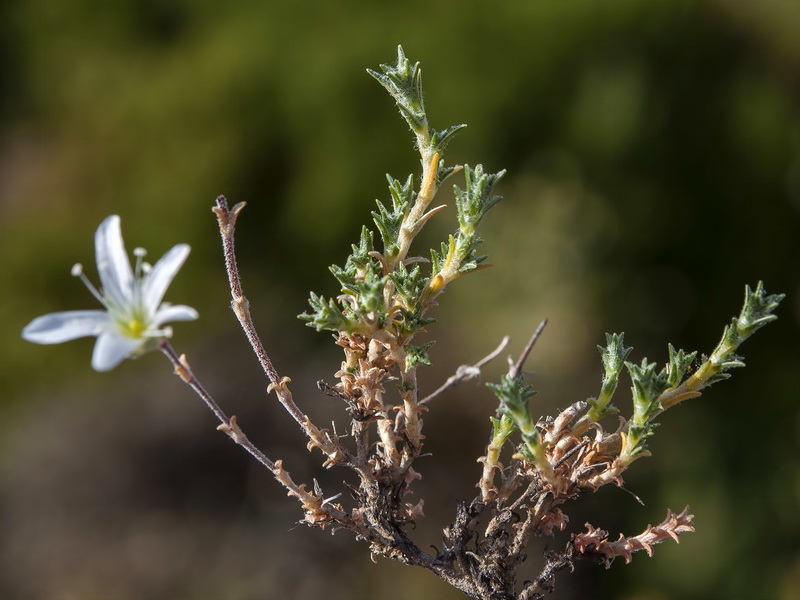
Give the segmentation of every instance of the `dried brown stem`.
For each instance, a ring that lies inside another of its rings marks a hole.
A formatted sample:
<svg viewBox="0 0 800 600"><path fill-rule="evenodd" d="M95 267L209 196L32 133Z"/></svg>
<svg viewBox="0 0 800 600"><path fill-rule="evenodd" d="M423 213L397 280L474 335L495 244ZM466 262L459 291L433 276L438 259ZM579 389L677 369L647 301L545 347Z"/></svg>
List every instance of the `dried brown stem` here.
<svg viewBox="0 0 800 600"><path fill-rule="evenodd" d="M680 541L680 534L695 531L688 505L681 513L677 514L668 509L666 519L657 526L648 526L644 532L636 536L628 537L621 535L617 541L608 542L608 532L594 527L588 523L586 524L587 532L575 535L571 543L578 553L600 555L607 568L615 557L623 557L626 563L630 563L632 553L643 550L651 557L653 553L653 546L667 540Z"/></svg>
<svg viewBox="0 0 800 600"><path fill-rule="evenodd" d="M297 486L280 466L280 461L273 462L245 436L238 424L235 416L228 417L211 395L198 380L190 368L185 355L178 356L167 340L163 339L158 347L173 365L176 375L194 391L205 403L220 422L217 429L225 433L236 443L241 446L272 473L289 490L290 494L302 498L303 496L302 486ZM278 474L283 474L279 479Z"/></svg>
<svg viewBox="0 0 800 600"><path fill-rule="evenodd" d="M212 210L217 216L223 247L224 256L232 297L232 308L244 331L251 346L268 378L273 386L278 386L281 380L268 355L255 328L249 309L249 302L244 295L236 259L234 239L236 219L247 204L243 202L236 204L231 211L224 196L219 196L216 201L216 205ZM306 418L293 401L286 402L281 398L282 402L289 413L302 425Z"/></svg>
<svg viewBox="0 0 800 600"><path fill-rule="evenodd" d="M420 406L426 404L446 391L462 382L477 378L480 374L480 369L503 352L510 342L510 336L505 336L497 348L473 365L462 365L458 367L455 373L451 376L436 390L427 396L419 402Z"/></svg>
<svg viewBox="0 0 800 600"><path fill-rule="evenodd" d="M516 363L510 365L509 372L510 377L514 378L519 376L526 361L535 344L541 335L547 323L547 319L543 319L540 323L526 345Z"/></svg>
<svg viewBox="0 0 800 600"><path fill-rule="evenodd" d="M286 488L289 496L297 498L303 507L307 523L321 527L337 523L370 540L375 540L375 535L364 525L355 520L338 506L324 500L321 492L317 494L306 491L304 484L299 485L294 482L288 472L283 468L281 460L272 461L248 439L239 425L235 416L228 417L211 395L198 380L190 368L185 355L179 356L165 338L160 343L159 348L173 365L176 375L200 397L220 422L217 429L227 435L236 443L242 447L272 473L276 480Z"/></svg>
<svg viewBox="0 0 800 600"><path fill-rule="evenodd" d="M242 202L229 209L225 196L217 196L216 205L212 209L217 217L222 241L224 256L232 297L231 306L244 332L265 373L271 382L268 391L274 391L282 405L301 427L311 440L313 445L320 448L329 458L329 462L337 462L343 459L342 449L336 440L314 426L309 419L297 406L288 387L289 378L279 376L257 332L249 310L249 302L244 295L236 258L234 241L235 227L238 216L247 203Z"/></svg>

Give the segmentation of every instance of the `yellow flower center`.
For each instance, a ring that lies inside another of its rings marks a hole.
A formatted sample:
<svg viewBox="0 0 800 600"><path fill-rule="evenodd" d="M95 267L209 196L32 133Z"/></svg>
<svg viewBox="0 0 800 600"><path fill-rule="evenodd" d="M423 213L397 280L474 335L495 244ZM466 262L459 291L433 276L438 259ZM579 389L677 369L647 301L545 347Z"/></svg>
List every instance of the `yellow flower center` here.
<svg viewBox="0 0 800 600"><path fill-rule="evenodd" d="M135 318L123 324L125 329L128 336L134 338L140 338L145 330L145 324L141 319Z"/></svg>

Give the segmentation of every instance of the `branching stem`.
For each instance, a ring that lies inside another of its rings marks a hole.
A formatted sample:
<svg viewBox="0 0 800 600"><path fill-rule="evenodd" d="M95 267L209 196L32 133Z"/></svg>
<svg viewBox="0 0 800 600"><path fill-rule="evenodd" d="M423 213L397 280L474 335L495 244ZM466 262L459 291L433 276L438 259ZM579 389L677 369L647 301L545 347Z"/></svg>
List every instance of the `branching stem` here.
<svg viewBox="0 0 800 600"><path fill-rule="evenodd" d="M286 488L290 496L299 500L303 506L307 522L322 525L332 522L340 523L365 538L373 540L375 536L363 525L355 522L352 517L335 505L325 502L321 493L317 495L305 490L305 485L299 485L294 482L288 472L284 469L280 460L272 461L248 439L238 424L235 416L228 417L215 400L195 376L189 366L185 355L178 356L166 338L160 341L159 348L172 364L178 377L192 389L204 402L220 422L217 429L225 433L272 473L276 480Z"/></svg>

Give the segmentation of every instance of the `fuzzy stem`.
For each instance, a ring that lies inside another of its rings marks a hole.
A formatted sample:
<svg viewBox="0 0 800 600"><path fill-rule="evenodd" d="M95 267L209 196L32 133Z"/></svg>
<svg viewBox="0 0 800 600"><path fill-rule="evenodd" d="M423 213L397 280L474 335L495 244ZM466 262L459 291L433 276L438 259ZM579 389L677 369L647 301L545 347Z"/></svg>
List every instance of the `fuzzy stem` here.
<svg viewBox="0 0 800 600"><path fill-rule="evenodd" d="M257 332L250 313L248 300L244 295L236 259L234 238L236 219L245 206L245 202L239 203L230 210L225 196L219 196L216 201L216 206L212 208L217 217L222 241L225 261L232 297L231 306L250 344L271 384L267 390L275 392L280 402L313 442L317 446L334 462L338 461L342 451L339 444L327 438L296 405L288 386L289 378L279 376L271 361Z"/></svg>
<svg viewBox="0 0 800 600"><path fill-rule="evenodd" d="M410 444L413 449L411 456L418 452L421 447L421 434L422 422L419 416L421 406L418 401L418 388L416 372L416 366L408 371L404 370L401 371L401 382L402 390L401 395L404 403L405 429Z"/></svg>
<svg viewBox="0 0 800 600"><path fill-rule="evenodd" d="M211 395L195 376L189 366L185 355L178 356L165 337L159 344L159 349L171 361L177 376L199 396L220 422L217 429L225 433L272 473L276 480L286 488L289 495L300 501L306 514L305 520L310 524L323 526L330 522L338 522L359 534L368 538L375 538L363 525L356 522L346 513L332 504L324 502L323 498L305 490L305 485L299 485L294 482L288 472L283 468L281 460L272 461L248 439L239 426L235 416L228 417Z"/></svg>

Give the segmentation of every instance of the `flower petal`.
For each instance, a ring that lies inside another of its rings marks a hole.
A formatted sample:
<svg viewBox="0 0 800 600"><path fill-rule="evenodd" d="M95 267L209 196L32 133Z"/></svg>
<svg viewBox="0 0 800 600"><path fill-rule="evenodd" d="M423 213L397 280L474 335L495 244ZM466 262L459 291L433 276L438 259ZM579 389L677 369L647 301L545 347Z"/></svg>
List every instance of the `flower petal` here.
<svg viewBox="0 0 800 600"><path fill-rule="evenodd" d="M111 370L141 346L144 342L140 339L130 338L123 336L111 331L107 331L102 333L98 338L94 348L92 359L92 367L97 371L103 372Z"/></svg>
<svg viewBox="0 0 800 600"><path fill-rule="evenodd" d="M152 326L156 328L160 327L162 324L173 321L188 321L197 319L199 315L195 309L184 305L163 305L157 312L153 321Z"/></svg>
<svg viewBox="0 0 800 600"><path fill-rule="evenodd" d="M190 247L186 244L180 244L175 246L170 250L155 264L150 272L145 276L142 289L143 296L142 300L147 314L154 314L158 308L168 287L185 261L190 251Z"/></svg>
<svg viewBox="0 0 800 600"><path fill-rule="evenodd" d="M100 335L110 322L109 314L103 310L87 310L83 311L70 311L53 313L38 317L32 321L23 329L22 337L28 341L41 344L53 344L60 343L83 337Z"/></svg>
<svg viewBox="0 0 800 600"><path fill-rule="evenodd" d="M97 266L104 294L116 307L120 308L131 305L133 293L133 275L129 259L125 250L120 227L120 217L115 214L106 218L98 227L95 237L95 245Z"/></svg>

